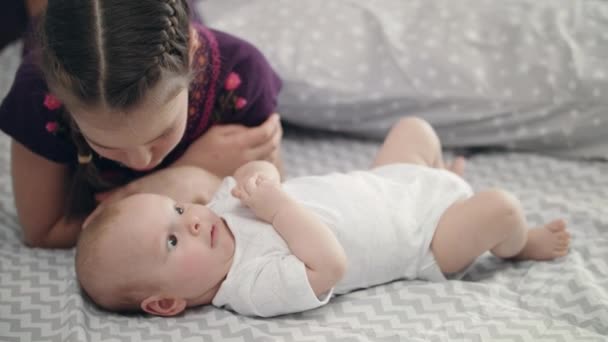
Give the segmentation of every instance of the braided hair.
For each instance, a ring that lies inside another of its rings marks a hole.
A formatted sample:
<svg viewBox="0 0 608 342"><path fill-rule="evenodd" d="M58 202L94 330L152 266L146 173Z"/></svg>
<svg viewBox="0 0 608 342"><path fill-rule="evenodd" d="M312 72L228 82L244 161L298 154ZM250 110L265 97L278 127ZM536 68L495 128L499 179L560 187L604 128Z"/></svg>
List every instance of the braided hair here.
<svg viewBox="0 0 608 342"><path fill-rule="evenodd" d="M70 122L70 136L77 148L79 164L74 168L65 214L69 217L83 216L92 210L95 204L93 194L117 186L103 181L92 159L93 152L79 130L68 108L73 104L87 108L101 108L110 112L123 113L142 103L147 93L163 80L169 77L179 77L186 85L190 78L189 41L190 37L189 8L186 0L50 0L40 30L42 49L41 67L50 90L66 104L65 118Z"/></svg>

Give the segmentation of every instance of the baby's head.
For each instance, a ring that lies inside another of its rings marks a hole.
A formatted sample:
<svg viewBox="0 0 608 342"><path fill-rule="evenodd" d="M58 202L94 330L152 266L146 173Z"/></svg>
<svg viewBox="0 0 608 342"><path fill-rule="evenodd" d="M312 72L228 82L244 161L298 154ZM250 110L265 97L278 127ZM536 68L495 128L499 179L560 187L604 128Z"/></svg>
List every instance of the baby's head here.
<svg viewBox="0 0 608 342"><path fill-rule="evenodd" d="M182 312L186 307L210 303L231 266L234 249L234 240L230 231L221 218L205 206L194 204L180 204L167 197L153 194L135 194L94 213L86 223L78 242L76 256L76 272L80 285L93 301L103 308L114 311L137 311L142 310L155 315L171 316Z"/></svg>

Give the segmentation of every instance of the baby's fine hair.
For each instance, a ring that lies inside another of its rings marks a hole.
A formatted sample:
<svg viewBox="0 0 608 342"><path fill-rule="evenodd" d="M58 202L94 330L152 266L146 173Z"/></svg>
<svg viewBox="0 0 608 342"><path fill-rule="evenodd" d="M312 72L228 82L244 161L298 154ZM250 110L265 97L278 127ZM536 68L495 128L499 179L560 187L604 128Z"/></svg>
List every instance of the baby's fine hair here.
<svg viewBox="0 0 608 342"><path fill-rule="evenodd" d="M76 247L75 262L76 276L81 289L88 298L100 308L111 311L128 312L134 312L141 311L140 306L141 301L154 289L138 279L121 274L116 274L112 264L107 262L109 257L100 247L100 243L105 234L111 234L111 229L115 219L121 211L117 205L110 205L98 213L87 225L80 234ZM128 229L128 227L117 227L121 229Z"/></svg>
<svg viewBox="0 0 608 342"><path fill-rule="evenodd" d="M40 28L40 35L42 48L41 67L50 90L68 106L77 105L86 108L101 108L120 113L140 104L147 94L165 77L174 77L186 87L190 78L189 40L190 36L190 14L187 0L50 0ZM122 184L109 184L101 180L93 162L79 165L67 207L67 216L74 217L88 213L94 206L92 193L105 190ZM88 156L93 153L66 110L65 116L71 124L70 134L81 156Z"/></svg>

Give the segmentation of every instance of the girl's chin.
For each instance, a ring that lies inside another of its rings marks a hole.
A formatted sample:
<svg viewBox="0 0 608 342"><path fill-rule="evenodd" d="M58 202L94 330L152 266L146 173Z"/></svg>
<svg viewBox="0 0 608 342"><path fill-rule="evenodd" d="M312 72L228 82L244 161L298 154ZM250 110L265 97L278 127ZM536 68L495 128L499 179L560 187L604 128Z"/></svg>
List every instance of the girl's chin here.
<svg viewBox="0 0 608 342"><path fill-rule="evenodd" d="M155 168L162 163L162 158L160 161L156 161L147 165L147 166L140 168L132 167L127 165L129 168L135 171L142 172L149 171Z"/></svg>

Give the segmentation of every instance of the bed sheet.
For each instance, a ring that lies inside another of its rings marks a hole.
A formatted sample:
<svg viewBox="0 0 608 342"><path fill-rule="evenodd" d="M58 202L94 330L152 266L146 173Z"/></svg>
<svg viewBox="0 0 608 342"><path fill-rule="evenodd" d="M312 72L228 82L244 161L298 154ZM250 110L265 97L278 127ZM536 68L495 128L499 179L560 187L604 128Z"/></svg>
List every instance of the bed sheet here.
<svg viewBox="0 0 608 342"><path fill-rule="evenodd" d="M461 281L430 283L418 281L399 281L337 297L327 306L307 312L269 319L243 317L226 310L208 307L194 309L179 317L169 318L118 315L100 311L82 298L75 279L73 264L73 250L55 251L27 248L22 245L12 199L8 162L8 138L1 136L0 145L0 341L346 341L441 341L456 340L479 341L497 340L512 341L605 341L608 337L608 179L602 176L608 173L608 163L567 161L528 154L511 153L477 155L469 159L466 177L476 189L501 185L511 190L522 199L529 220L535 224L557 217L566 217L573 234L572 250L567 257L551 262L504 262L488 255L482 256ZM366 167L378 146L377 142L289 129L286 133L284 155L289 177Z"/></svg>

